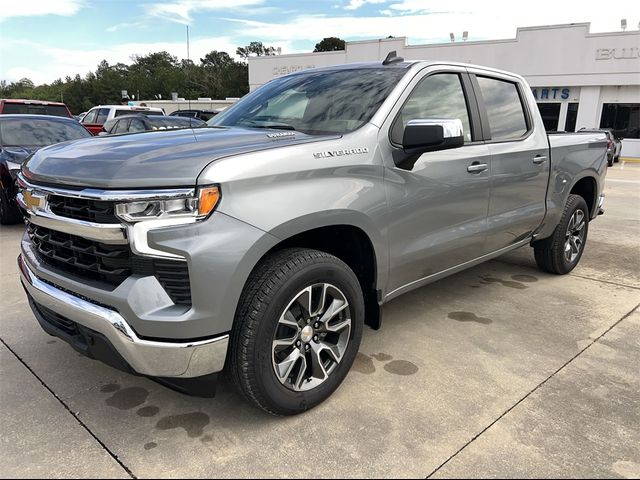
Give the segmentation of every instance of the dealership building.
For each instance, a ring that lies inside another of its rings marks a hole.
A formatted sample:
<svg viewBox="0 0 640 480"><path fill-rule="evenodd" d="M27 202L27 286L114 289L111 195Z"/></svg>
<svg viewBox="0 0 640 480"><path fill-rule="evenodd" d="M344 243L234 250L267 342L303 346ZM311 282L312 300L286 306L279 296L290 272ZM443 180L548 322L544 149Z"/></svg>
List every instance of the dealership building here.
<svg viewBox="0 0 640 480"><path fill-rule="evenodd" d="M249 83L252 90L276 77L306 69L347 63L383 60L391 50L408 60L442 60L477 64L515 72L525 77L531 86L548 131L575 131L581 128L611 127L619 138L623 138L622 157L640 158L640 30L605 33L590 33L590 23L574 24L519 28L514 39L483 41L457 41L441 44L407 45L407 37L348 42L344 51L253 57L249 58Z"/></svg>

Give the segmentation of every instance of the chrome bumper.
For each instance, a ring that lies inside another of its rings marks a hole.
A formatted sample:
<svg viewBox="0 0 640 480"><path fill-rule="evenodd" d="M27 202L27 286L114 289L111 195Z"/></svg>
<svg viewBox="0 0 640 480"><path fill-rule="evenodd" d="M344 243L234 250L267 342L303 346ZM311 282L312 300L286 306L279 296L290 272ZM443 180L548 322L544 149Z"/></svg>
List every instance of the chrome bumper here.
<svg viewBox="0 0 640 480"><path fill-rule="evenodd" d="M33 273L21 255L18 260L22 283L35 302L81 325L104 335L133 370L140 374L155 377L186 378L198 377L221 371L224 366L229 340L229 334L197 342L175 343L141 340L120 314L115 311L89 302L42 281Z"/></svg>

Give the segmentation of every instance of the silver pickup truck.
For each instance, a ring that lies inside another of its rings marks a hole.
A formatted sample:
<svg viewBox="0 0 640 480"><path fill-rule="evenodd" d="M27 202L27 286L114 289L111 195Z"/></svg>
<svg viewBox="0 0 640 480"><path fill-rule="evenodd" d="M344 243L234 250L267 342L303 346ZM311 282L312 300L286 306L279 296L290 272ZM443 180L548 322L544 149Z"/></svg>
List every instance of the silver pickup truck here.
<svg viewBox="0 0 640 480"><path fill-rule="evenodd" d="M22 166L18 200L28 221L18 260L22 281L35 316L45 331L63 339L83 354L137 375L147 376L184 392L213 395L216 374L224 369L247 399L268 412L285 415L303 412L326 400L345 378L356 356L365 325L379 329L382 305L397 296L522 246L532 245L540 269L562 275L576 267L584 250L590 221L602 212L607 142L603 133L547 135L529 86L521 76L483 67L443 62L405 61L392 55L382 63L355 64L310 70L274 79L210 121L208 128L91 138L41 149Z"/></svg>

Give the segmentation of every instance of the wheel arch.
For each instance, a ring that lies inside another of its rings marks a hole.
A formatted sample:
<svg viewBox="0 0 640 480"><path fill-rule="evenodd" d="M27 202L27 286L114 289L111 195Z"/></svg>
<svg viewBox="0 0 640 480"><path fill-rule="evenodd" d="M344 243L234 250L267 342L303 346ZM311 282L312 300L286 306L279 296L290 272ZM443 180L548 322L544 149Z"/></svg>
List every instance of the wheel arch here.
<svg viewBox="0 0 640 480"><path fill-rule="evenodd" d="M388 253L381 236L366 216L348 211L331 211L317 215L313 214L293 219L273 229L268 233L279 240L256 262L256 267L265 256L282 249L296 247L313 249L332 254L346 263L354 272L358 278L365 298L365 314L366 324L377 330L381 325L381 301L388 268Z"/></svg>

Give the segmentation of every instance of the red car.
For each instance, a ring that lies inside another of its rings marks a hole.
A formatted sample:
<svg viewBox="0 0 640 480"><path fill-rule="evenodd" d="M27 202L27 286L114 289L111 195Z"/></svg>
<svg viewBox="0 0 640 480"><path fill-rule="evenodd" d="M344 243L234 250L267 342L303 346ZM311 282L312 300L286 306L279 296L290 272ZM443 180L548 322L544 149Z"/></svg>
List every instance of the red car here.
<svg viewBox="0 0 640 480"><path fill-rule="evenodd" d="M0 99L0 114L34 114L58 116L73 118L72 114L68 108L64 103L56 102L51 102L35 100L15 99Z"/></svg>

